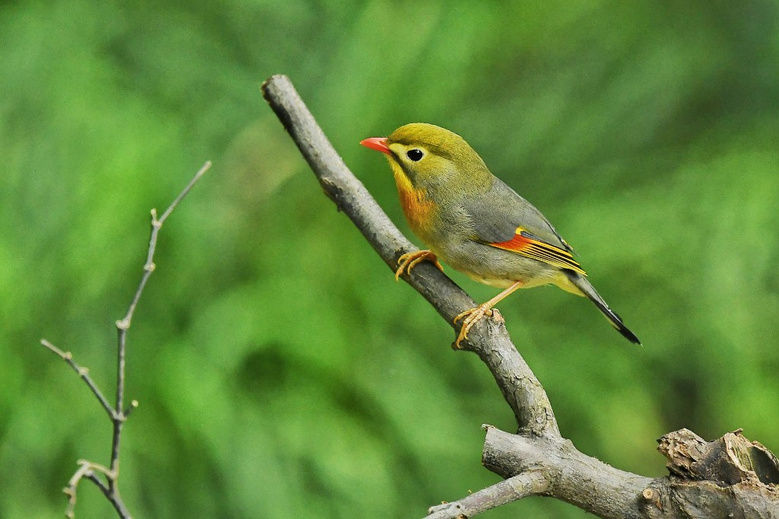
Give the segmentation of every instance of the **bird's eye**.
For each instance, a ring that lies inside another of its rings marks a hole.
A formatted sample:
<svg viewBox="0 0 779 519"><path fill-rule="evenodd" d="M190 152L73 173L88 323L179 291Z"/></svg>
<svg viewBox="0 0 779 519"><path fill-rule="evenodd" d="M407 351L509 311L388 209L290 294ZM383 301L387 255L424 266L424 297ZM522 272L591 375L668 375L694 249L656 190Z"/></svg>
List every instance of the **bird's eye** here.
<svg viewBox="0 0 779 519"><path fill-rule="evenodd" d="M421 160L424 155L424 153L419 149L413 148L415 149L412 149L408 150L406 154L409 159L415 162Z"/></svg>

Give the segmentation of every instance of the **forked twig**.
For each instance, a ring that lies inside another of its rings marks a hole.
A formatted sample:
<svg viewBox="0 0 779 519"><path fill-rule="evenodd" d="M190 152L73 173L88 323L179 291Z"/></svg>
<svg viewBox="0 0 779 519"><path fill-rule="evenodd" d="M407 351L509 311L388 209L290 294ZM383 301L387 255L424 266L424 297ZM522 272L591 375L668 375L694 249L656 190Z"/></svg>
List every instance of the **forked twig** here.
<svg viewBox="0 0 779 519"><path fill-rule="evenodd" d="M143 275L124 317L115 323L118 334L117 359L117 383L115 404L112 406L89 374L89 370L76 363L71 352L62 350L45 339L41 339L41 344L67 362L91 390L111 419L113 427L110 462L108 467L86 460L78 460L79 467L70 479L63 491L68 498L66 517L74 518L78 484L85 478L91 481L99 488L114 507L120 518L129 519L131 516L120 495L118 485L121 436L124 423L133 409L139 405L135 399L125 408L124 401L126 363L125 358L127 333L130 327L135 310L149 278L155 269L154 258L159 231L167 218L211 166L211 162L207 161L158 219L156 209L151 209L151 232L146 261L143 267Z"/></svg>

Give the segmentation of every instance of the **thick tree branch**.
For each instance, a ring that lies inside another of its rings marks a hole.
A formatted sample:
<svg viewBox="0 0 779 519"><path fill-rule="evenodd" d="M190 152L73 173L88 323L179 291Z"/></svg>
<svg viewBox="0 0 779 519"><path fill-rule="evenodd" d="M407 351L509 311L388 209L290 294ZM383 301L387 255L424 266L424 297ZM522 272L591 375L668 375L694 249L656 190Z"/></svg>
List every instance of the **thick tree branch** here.
<svg viewBox="0 0 779 519"><path fill-rule="evenodd" d="M481 320L470 333L463 348L477 353L490 370L515 416L519 427L518 434L510 434L488 426L483 453L483 465L507 479L455 502L432 507L429 516L437 519L470 517L483 511L529 495L544 495L564 500L592 513L609 518L688 518L739 517L779 518L779 488L776 484L779 464L770 452L755 445L734 450L728 456L721 450L701 448L702 439L685 435L664 437L665 454L685 454L680 457L669 456L672 476L653 479L619 470L578 451L569 440L562 438L545 391L512 343L500 319ZM263 95L301 151L326 193L360 230L371 245L394 272L400 255L414 249L388 218L364 187L350 172L321 130L286 76L278 75L267 79L262 86ZM474 301L431 264L425 262L403 278L426 299L450 325L457 314L476 305ZM717 462L705 474L694 470L702 469L701 451ZM733 445L725 436L717 445ZM730 467L737 460L738 469Z"/></svg>
<svg viewBox="0 0 779 519"><path fill-rule="evenodd" d="M325 192L352 221L392 271L396 271L398 258L404 253L415 249L390 220L363 185L349 170L322 131L286 76L278 75L268 79L262 86L264 96L285 127L316 175ZM490 367L504 396L514 412L519 428L540 435L548 432L557 433L557 423L545 392L529 367L513 345L501 320L486 318L476 325L462 344L463 348L477 353ZM475 306L475 302L451 280L428 262L423 262L409 274L402 277L424 297L450 325L459 313Z"/></svg>
<svg viewBox="0 0 779 519"><path fill-rule="evenodd" d="M486 467L504 477L541 470L550 482L548 490L540 493L564 500L601 517L643 517L635 506L638 496L652 483L652 479L619 470L578 451L570 441L559 437L535 438L507 433L488 425L482 461Z"/></svg>

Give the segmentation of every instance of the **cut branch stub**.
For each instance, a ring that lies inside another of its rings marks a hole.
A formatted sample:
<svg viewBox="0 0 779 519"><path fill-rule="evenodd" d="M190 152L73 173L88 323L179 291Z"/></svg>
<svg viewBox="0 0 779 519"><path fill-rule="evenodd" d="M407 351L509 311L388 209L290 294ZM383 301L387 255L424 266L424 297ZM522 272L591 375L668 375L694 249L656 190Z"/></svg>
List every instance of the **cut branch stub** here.
<svg viewBox="0 0 779 519"><path fill-rule="evenodd" d="M731 432L712 442L707 442L689 429L682 429L665 435L659 441L658 449L669 461L666 466L672 474L684 479L697 480L710 480L722 485L733 485L739 482L779 486L779 461L776 456L759 442L751 442L741 434L741 430Z"/></svg>

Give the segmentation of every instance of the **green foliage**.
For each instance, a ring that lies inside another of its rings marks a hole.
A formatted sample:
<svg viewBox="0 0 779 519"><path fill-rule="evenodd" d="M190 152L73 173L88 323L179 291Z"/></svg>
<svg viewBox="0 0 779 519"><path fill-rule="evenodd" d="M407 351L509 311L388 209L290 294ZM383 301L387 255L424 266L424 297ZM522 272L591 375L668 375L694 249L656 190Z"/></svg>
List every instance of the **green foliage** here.
<svg viewBox="0 0 779 519"><path fill-rule="evenodd" d="M595 286L645 343L643 349L630 346L584 301L550 288L521 292L499 305L515 341L549 393L563 431L581 450L621 468L656 477L665 472L653 440L681 426L711 438L738 427L777 452L779 265L779 93L775 3L647 2L262 2L32 2L0 6L0 348L0 516L11 518L53 517L65 510L62 489L80 457L106 463L111 432L105 415L81 381L37 341L43 336L75 355L110 395L114 368L114 320L122 316L142 271L150 207L164 208L207 158L215 165L161 231L157 266L129 334L128 395L142 403L126 426L120 490L136 517L421 517L431 503L458 498L498 480L479 465L483 422L511 429L513 417L478 358L448 349L455 334L420 297L392 276L353 227L325 197L259 93L259 83L274 72L288 74L342 156L404 230L388 166L356 143L412 121L433 122L463 134L494 171L544 212L578 252ZM488 517L584 517L584 513L563 503L533 498L484 515ZM112 511L94 486L83 484L76 517L111 517ZM480 301L496 293L446 270Z"/></svg>

